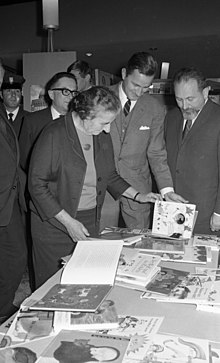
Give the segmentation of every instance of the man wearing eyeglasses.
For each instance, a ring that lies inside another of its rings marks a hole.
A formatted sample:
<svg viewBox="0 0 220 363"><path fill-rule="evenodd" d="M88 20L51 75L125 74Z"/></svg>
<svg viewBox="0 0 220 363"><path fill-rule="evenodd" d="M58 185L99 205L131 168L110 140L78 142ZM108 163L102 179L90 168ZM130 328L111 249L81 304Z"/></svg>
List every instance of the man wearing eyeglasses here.
<svg viewBox="0 0 220 363"><path fill-rule="evenodd" d="M54 75L47 83L45 89L45 97L49 107L42 110L31 113L25 117L22 127L19 141L20 147L20 160L22 168L27 172L32 149L38 137L42 130L46 125L67 113L69 103L72 99L77 93L77 82L75 77L73 74L65 72L59 72Z"/></svg>

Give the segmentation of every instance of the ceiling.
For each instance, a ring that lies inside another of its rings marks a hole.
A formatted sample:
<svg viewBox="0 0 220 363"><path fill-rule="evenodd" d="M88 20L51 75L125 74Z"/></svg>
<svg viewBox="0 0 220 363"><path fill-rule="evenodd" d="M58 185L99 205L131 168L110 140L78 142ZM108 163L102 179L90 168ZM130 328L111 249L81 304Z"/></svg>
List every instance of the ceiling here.
<svg viewBox="0 0 220 363"><path fill-rule="evenodd" d="M169 76L172 76L175 70L183 66L197 66L205 73L207 77L220 78L220 25L219 21L220 5L220 0L112 0L59 0L59 30L54 32L54 45L55 51L77 51L79 59L87 60L93 68L99 68L104 71L119 75L128 58L136 51L149 51L158 59L159 66L163 62L170 62ZM42 30L41 0L10 0L4 1L0 0L0 56L9 67L21 68L22 54L29 52L40 52L46 50L47 32ZM11 23L12 13L17 15ZM92 53L91 57L86 56L88 52Z"/></svg>

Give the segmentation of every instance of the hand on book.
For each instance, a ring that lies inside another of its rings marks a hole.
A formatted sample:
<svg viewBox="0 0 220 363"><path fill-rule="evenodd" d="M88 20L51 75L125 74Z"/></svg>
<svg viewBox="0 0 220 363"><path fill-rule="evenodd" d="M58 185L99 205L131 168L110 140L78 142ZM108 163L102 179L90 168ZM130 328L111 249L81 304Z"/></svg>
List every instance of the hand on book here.
<svg viewBox="0 0 220 363"><path fill-rule="evenodd" d="M174 192L171 191L169 192L164 195L165 201L169 202L184 203L189 203L188 201L181 196L179 195Z"/></svg>
<svg viewBox="0 0 220 363"><path fill-rule="evenodd" d="M78 221L70 216L71 215L64 210L61 210L55 217L58 221L64 225L73 241L76 242L80 240L84 240L88 238L86 237L89 237L89 233L87 229L85 228L83 224Z"/></svg>
<svg viewBox="0 0 220 363"><path fill-rule="evenodd" d="M220 229L220 216L219 214L213 213L213 215L211 217L210 223L210 227L211 231L219 231Z"/></svg>
<svg viewBox="0 0 220 363"><path fill-rule="evenodd" d="M139 203L146 203L148 202L155 203L156 200L162 200L162 198L160 194L155 193L151 192L152 193L144 194L139 194L136 199Z"/></svg>

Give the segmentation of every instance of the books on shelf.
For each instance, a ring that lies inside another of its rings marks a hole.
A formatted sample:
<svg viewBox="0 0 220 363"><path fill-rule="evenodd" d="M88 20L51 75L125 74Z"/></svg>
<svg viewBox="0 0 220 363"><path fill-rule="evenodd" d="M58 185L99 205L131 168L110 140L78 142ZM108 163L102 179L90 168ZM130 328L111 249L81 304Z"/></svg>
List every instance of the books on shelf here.
<svg viewBox="0 0 220 363"><path fill-rule="evenodd" d="M155 256L148 254L142 253L137 249L126 247L122 249L122 252L119 261L116 277L116 283L123 283L134 284L138 286L145 286L155 275L160 269L159 264L161 260L160 256Z"/></svg>
<svg viewBox="0 0 220 363"><path fill-rule="evenodd" d="M141 241L136 242L134 247L139 249L140 251L147 252L151 253L151 251L155 252L159 251L160 252L165 252L163 253L169 252L181 254L184 254L185 248L185 243L187 246L187 240L172 239L149 236L145 236Z"/></svg>
<svg viewBox="0 0 220 363"><path fill-rule="evenodd" d="M61 278L60 284L57 284L50 289L39 301L35 301L31 304L30 309L49 310L82 311L94 312L109 293L113 286L118 263L122 248L124 242L120 241L92 240L94 241L79 241L77 244L73 254L69 260L65 265Z"/></svg>
<svg viewBox="0 0 220 363"><path fill-rule="evenodd" d="M122 336L130 338L130 342L128 347L124 358L125 362L135 359L134 363L143 359L148 348L149 348L151 339L158 331L165 317L143 316L129 315L123 316L122 314L119 318L119 327L116 329L100 331L105 334L109 334L113 336Z"/></svg>
<svg viewBox="0 0 220 363"><path fill-rule="evenodd" d="M97 361L113 361L116 363L121 363L123 359L130 340L130 338L126 337L112 336L89 332L65 330L61 330L54 338L45 350L41 354L40 358L38 359L38 363L49 361L67 362L75 363Z"/></svg>
<svg viewBox="0 0 220 363"><path fill-rule="evenodd" d="M111 329L119 327L119 322L118 316L116 310L114 301L110 300L104 300L99 307L94 313L82 312L55 311L54 314L53 327L55 332L58 332L63 329L70 330L90 330L107 329Z"/></svg>
<svg viewBox="0 0 220 363"><path fill-rule="evenodd" d="M193 204L178 203L161 201L156 201L154 207L153 220L152 231L152 235L156 236L157 235L167 237L171 237L183 239L188 239L192 237L193 230L197 214L196 211L196 206Z"/></svg>

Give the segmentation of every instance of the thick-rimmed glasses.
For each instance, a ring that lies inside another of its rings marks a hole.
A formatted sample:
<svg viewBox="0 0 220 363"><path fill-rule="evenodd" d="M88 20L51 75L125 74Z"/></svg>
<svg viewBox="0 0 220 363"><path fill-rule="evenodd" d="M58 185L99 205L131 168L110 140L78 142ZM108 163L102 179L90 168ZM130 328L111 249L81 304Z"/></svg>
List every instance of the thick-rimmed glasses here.
<svg viewBox="0 0 220 363"><path fill-rule="evenodd" d="M54 88L50 90L55 91L61 91L63 96L67 96L72 95L72 97L75 97L79 92L76 90L70 90L66 88Z"/></svg>

